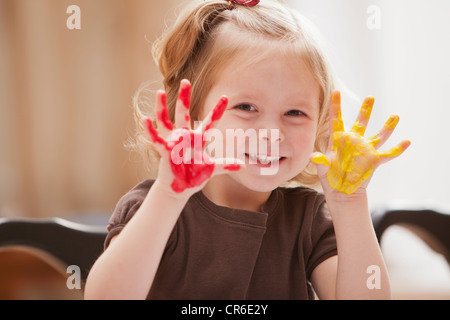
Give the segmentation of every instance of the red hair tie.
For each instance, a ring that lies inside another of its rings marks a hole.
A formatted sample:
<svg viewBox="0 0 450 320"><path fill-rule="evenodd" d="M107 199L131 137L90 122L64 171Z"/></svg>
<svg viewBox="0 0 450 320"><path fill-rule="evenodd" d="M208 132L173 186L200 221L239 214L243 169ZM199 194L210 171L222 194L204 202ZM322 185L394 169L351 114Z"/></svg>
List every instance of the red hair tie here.
<svg viewBox="0 0 450 320"><path fill-rule="evenodd" d="M228 1L229 6L228 9L230 10L234 9L236 3L237 4L247 6L253 6L257 5L260 1L261 0L225 0Z"/></svg>

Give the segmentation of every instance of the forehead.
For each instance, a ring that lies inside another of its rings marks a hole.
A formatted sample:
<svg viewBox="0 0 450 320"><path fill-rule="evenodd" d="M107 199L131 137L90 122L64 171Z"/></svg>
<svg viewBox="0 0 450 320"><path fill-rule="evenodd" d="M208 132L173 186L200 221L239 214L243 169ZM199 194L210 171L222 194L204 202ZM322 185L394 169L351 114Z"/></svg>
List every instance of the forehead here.
<svg viewBox="0 0 450 320"><path fill-rule="evenodd" d="M305 43L302 38L282 38L270 36L259 33L246 30L242 30L230 23L224 23L217 31L212 49L209 53L211 62L222 71L241 75L254 70L254 67L263 67L266 63L269 70L273 60L283 61L290 66L293 71L297 70L306 73L307 66L310 59ZM315 75L309 72L313 77Z"/></svg>
<svg viewBox="0 0 450 320"><path fill-rule="evenodd" d="M275 38L253 32L243 31L228 23L218 27L202 54L199 58L197 72L203 80L203 84L208 88L202 93L204 97L201 101L200 116L206 115L209 110L222 95L227 95L230 99L239 94L246 95L252 97L257 96L261 99L267 96L274 99L280 97L290 102L294 97L298 102L298 97L309 97L308 105L318 106L319 111L324 88L319 83L320 75L312 72L312 58L306 49L307 45L302 39ZM272 90L278 86L280 90ZM290 81L283 81L287 79L293 79ZM288 83L289 87L284 85Z"/></svg>
<svg viewBox="0 0 450 320"><path fill-rule="evenodd" d="M291 101L294 100L309 100L309 104L314 104L319 103L320 89L318 82L305 61L303 54L292 50L283 50L282 48L271 43L262 42L256 45L242 45L240 49L236 51L232 58L224 65L215 82L215 87L220 87L220 89L228 92L221 92L228 95L246 95L250 98L255 95L261 96L269 99L268 95Z"/></svg>

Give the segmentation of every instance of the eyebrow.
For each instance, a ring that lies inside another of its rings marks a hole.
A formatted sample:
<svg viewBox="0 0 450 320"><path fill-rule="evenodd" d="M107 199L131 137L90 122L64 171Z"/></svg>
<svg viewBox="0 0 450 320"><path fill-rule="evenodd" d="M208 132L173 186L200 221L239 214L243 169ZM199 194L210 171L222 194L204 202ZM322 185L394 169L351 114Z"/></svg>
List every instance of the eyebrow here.
<svg viewBox="0 0 450 320"><path fill-rule="evenodd" d="M290 110L297 109L295 108L301 109L306 108L308 112L316 111L315 101L302 98L299 98L299 95L291 94L285 99L288 103L282 104ZM260 94L253 92L256 90L244 91L235 90L232 94L226 95L232 100L241 100L241 102L251 103L251 101L257 100L261 100Z"/></svg>

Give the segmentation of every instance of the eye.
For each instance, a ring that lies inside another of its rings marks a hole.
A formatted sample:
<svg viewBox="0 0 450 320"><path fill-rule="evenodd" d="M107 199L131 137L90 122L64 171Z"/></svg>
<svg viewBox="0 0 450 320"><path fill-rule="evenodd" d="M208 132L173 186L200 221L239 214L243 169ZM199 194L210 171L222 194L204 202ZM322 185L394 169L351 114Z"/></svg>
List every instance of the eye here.
<svg viewBox="0 0 450 320"><path fill-rule="evenodd" d="M256 108L253 106L249 104L241 104L234 107L237 109L238 109L249 112L252 111L256 111Z"/></svg>
<svg viewBox="0 0 450 320"><path fill-rule="evenodd" d="M303 112L299 110L289 110L289 111L285 113L285 115L297 117L295 116L303 116L307 115Z"/></svg>

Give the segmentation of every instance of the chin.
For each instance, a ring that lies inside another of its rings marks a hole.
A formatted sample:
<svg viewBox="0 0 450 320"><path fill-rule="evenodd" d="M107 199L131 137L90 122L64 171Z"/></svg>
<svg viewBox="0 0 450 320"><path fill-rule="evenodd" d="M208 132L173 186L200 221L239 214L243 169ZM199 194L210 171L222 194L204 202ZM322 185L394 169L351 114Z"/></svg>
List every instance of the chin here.
<svg viewBox="0 0 450 320"><path fill-rule="evenodd" d="M252 191L259 192L271 192L282 184L287 180L283 179L279 174L271 175L256 175L246 174L242 172L238 173L232 175L234 179L240 183L243 186Z"/></svg>

